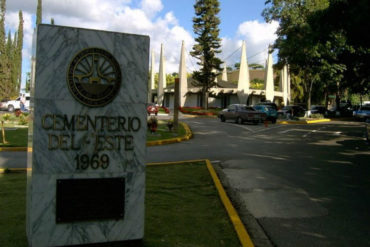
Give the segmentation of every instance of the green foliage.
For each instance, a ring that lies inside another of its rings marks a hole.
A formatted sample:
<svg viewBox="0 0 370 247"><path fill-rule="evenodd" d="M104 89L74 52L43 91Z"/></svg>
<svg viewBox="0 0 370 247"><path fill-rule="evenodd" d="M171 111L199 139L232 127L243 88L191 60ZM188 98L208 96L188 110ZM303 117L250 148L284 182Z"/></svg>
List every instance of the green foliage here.
<svg viewBox="0 0 370 247"><path fill-rule="evenodd" d="M19 125L27 125L29 120L28 121L28 116L27 116L23 114L22 113L19 117L18 122Z"/></svg>
<svg viewBox="0 0 370 247"><path fill-rule="evenodd" d="M19 24L18 31L14 33L14 37L9 29L8 36L5 36L5 22L6 2L5 0L1 0L0 5L0 71L0 99L12 97L18 95L21 79L22 52L23 42L23 16L21 10L19 13Z"/></svg>
<svg viewBox="0 0 370 247"><path fill-rule="evenodd" d="M36 27L37 25L42 23L42 0L38 0L37 8L36 19Z"/></svg>
<svg viewBox="0 0 370 247"><path fill-rule="evenodd" d="M31 76L30 72L27 72L26 77L26 81L25 90L26 92L30 92L31 78Z"/></svg>
<svg viewBox="0 0 370 247"><path fill-rule="evenodd" d="M238 70L240 69L240 63L238 62L239 63L235 63L234 66L235 69Z"/></svg>
<svg viewBox="0 0 370 247"><path fill-rule="evenodd" d="M12 115L8 113L1 115L1 119L4 121L9 121L10 120Z"/></svg>
<svg viewBox="0 0 370 247"><path fill-rule="evenodd" d="M347 90L353 93L367 94L369 90L370 72L368 68L370 61L370 35L364 35L364 30L367 30L368 14L370 10L370 2L366 0L358 0L354 5L351 1L343 0L268 0L263 15L266 21L277 20L280 25L277 31L278 37L273 47L279 49L279 64L289 64L291 73L300 79L298 84L303 91L303 96L309 106L312 93L313 101L322 101L324 95L337 94L337 103L343 94Z"/></svg>
<svg viewBox="0 0 370 247"><path fill-rule="evenodd" d="M315 114L311 114L310 117L311 118L319 119L323 119L324 117L324 115L322 114L317 113Z"/></svg>
<svg viewBox="0 0 370 247"><path fill-rule="evenodd" d="M255 70L260 69L264 69L264 66L260 64L252 63L253 64L249 64L248 67ZM240 64L239 65L240 67Z"/></svg>
<svg viewBox="0 0 370 247"><path fill-rule="evenodd" d="M264 80L256 78L252 80L251 80L250 84L250 88L253 89L263 90L265 87L265 85Z"/></svg>
<svg viewBox="0 0 370 247"><path fill-rule="evenodd" d="M200 61L196 63L201 66L200 71L194 71L193 73L194 85L202 87L205 108L208 108L208 93L210 88L216 85L215 79L221 70L221 60L215 56L216 54L221 52L221 40L219 37L219 28L220 20L217 14L220 12L218 0L196 0L194 7L196 16L193 19L193 30L197 37L195 39L196 42L191 52L192 56Z"/></svg>

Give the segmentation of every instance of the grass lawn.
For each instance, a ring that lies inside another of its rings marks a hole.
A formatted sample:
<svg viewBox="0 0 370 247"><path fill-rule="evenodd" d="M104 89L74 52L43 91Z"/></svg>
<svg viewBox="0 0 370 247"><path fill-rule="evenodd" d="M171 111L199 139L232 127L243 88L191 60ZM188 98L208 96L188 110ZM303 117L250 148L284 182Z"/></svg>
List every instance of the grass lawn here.
<svg viewBox="0 0 370 247"><path fill-rule="evenodd" d="M8 143L6 144L3 143L1 132L0 133L0 147L26 147L27 145L27 138L28 128L16 128L12 129L6 129L5 132L6 139ZM186 132L184 128L181 124L179 124L179 128L177 133L173 131L171 133L169 130L167 126L167 122L165 121L159 121L157 131L152 134L148 129L147 136L147 141L151 141L168 139L173 138L184 136Z"/></svg>
<svg viewBox="0 0 370 247"><path fill-rule="evenodd" d="M26 147L27 145L28 132L28 128L12 128L10 129L5 129L5 133L6 141L9 143L5 144L3 142L2 135L0 131L0 147Z"/></svg>
<svg viewBox="0 0 370 247"><path fill-rule="evenodd" d="M155 166L147 166L145 229L145 236L142 247L166 247L195 246L199 247L240 246L237 236L222 204L204 162L199 162L175 165ZM22 247L27 246L25 231L25 221L26 173L0 174L0 246L15 247Z"/></svg>
<svg viewBox="0 0 370 247"><path fill-rule="evenodd" d="M184 136L186 133L186 132L182 124L179 124L179 127L177 133L172 130L172 132L170 132L167 126L167 121L163 121L159 120L158 123L157 131L155 133L151 133L149 129L148 128L147 135L147 141L151 141L168 139L173 138Z"/></svg>

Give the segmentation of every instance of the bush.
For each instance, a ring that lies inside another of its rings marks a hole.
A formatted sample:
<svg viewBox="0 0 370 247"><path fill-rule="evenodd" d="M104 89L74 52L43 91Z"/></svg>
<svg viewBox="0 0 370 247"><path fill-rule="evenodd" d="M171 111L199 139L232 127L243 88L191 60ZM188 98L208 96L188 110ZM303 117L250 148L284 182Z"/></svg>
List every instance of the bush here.
<svg viewBox="0 0 370 247"><path fill-rule="evenodd" d="M2 119L5 121L9 121L11 118L11 114L7 113L2 115Z"/></svg>
<svg viewBox="0 0 370 247"><path fill-rule="evenodd" d="M22 114L19 116L18 123L18 124L23 125L27 125L28 123L28 116L26 116Z"/></svg>
<svg viewBox="0 0 370 247"><path fill-rule="evenodd" d="M311 114L310 117L312 118L323 119L324 118L323 114L317 113L315 114Z"/></svg>

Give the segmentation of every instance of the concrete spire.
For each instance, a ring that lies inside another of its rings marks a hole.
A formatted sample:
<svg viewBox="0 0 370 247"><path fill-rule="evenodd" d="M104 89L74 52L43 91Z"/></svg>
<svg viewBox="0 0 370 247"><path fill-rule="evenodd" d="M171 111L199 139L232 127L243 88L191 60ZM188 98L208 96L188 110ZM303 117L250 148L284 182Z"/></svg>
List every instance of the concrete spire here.
<svg viewBox="0 0 370 247"><path fill-rule="evenodd" d="M249 93L250 82L248 65L247 61L246 52L246 46L245 41L243 41L242 46L239 74L237 93L239 101L242 104L247 104L248 97Z"/></svg>
<svg viewBox="0 0 370 247"><path fill-rule="evenodd" d="M158 84L157 103L159 106L163 105L164 95L164 88L166 88L166 79L165 66L164 47L162 43L161 45L160 57L159 72Z"/></svg>
<svg viewBox="0 0 370 247"><path fill-rule="evenodd" d="M227 67L225 62L224 65L224 66L222 74L222 79L220 80L224 81L227 81Z"/></svg>
<svg viewBox="0 0 370 247"><path fill-rule="evenodd" d="M187 74L186 63L185 48L184 41L182 41L180 58L179 71L179 81L180 85L179 100L180 105L182 108L185 104L186 96L187 90L188 92Z"/></svg>
<svg viewBox="0 0 370 247"><path fill-rule="evenodd" d="M271 47L269 46L268 56L266 64L265 84L265 92L266 100L273 102L274 98L274 89L273 70L273 66L272 68L273 63L272 56Z"/></svg>
<svg viewBox="0 0 370 247"><path fill-rule="evenodd" d="M148 103L151 103L152 101L152 90L155 89L155 60L154 51L152 48L151 57L150 75L150 78L148 90Z"/></svg>

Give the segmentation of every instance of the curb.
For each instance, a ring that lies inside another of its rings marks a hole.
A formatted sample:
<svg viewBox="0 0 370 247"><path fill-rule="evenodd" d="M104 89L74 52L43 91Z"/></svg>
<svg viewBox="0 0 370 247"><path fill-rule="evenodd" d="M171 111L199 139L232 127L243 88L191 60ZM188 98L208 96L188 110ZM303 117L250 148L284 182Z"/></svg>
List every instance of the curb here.
<svg viewBox="0 0 370 247"><path fill-rule="evenodd" d="M12 152L27 151L27 147L0 147L0 152L3 151Z"/></svg>
<svg viewBox="0 0 370 247"><path fill-rule="evenodd" d="M167 139L155 141L148 141L146 142L146 146L152 146L170 144L177 143L179 142L186 141L192 138L193 135L191 130L187 124L182 122L178 122L181 124L182 124L186 132L185 136L174 138ZM4 151L9 152L23 152L27 151L27 147L0 147L0 152ZM1 174L1 169L0 172Z"/></svg>
<svg viewBox="0 0 370 247"><path fill-rule="evenodd" d="M302 120L298 121L290 120L279 120L278 119L277 124L309 124L325 122L329 122L332 120L330 119L320 119L316 120Z"/></svg>
<svg viewBox="0 0 370 247"><path fill-rule="evenodd" d="M184 141L191 139L193 135L192 132L187 124L182 122L178 122L181 124L182 124L185 130L186 131L185 136L174 138L167 139L155 141L148 141L146 144L146 146L153 146L169 144L176 143Z"/></svg>

